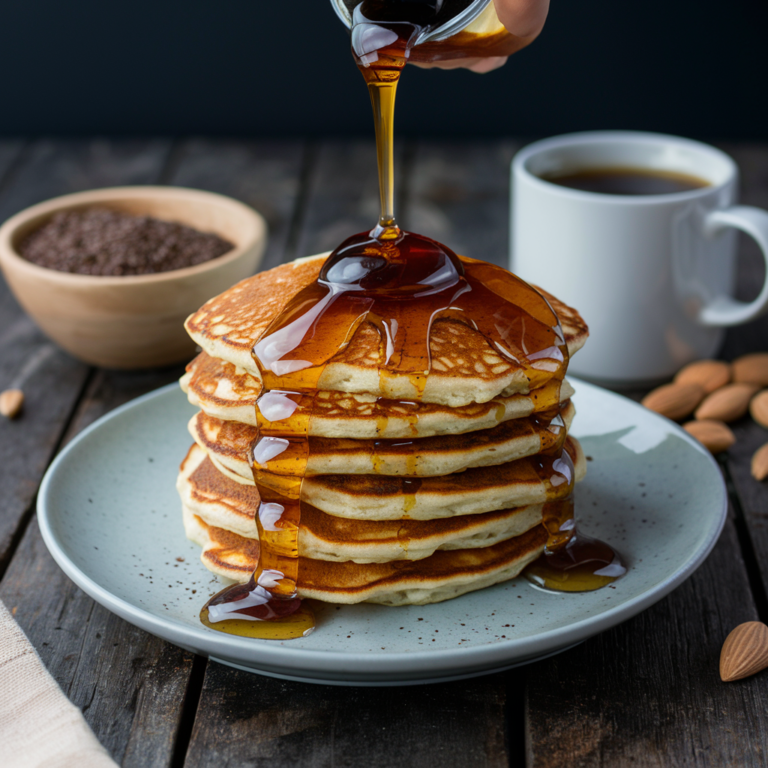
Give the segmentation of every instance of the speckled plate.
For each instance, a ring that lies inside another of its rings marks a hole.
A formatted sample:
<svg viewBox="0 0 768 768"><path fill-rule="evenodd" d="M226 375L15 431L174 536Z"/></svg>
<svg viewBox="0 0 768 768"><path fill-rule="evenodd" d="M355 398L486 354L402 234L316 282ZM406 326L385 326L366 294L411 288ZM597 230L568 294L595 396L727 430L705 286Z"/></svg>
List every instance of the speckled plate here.
<svg viewBox="0 0 768 768"><path fill-rule="evenodd" d="M178 465L191 443L185 426L193 410L177 386L166 387L117 409L88 428L59 455L44 478L39 496L38 514L43 536L52 556L71 579L98 602L131 623L180 646L238 668L286 679L346 685L393 685L456 679L508 668L556 653L631 617L669 593L697 568L714 546L726 516L726 493L719 469L711 457L678 426L624 398L584 382L574 381L578 414L573 428L590 460L587 478L577 489L577 507L582 529L617 546L628 561L629 573L612 587L586 594L551 594L534 588L522 578L436 605L393 608L372 605L338 606L318 604L316 632L305 638L284 642L252 640L221 634L203 627L198 620L199 608L221 585L200 563L198 547L185 539L175 481Z"/></svg>

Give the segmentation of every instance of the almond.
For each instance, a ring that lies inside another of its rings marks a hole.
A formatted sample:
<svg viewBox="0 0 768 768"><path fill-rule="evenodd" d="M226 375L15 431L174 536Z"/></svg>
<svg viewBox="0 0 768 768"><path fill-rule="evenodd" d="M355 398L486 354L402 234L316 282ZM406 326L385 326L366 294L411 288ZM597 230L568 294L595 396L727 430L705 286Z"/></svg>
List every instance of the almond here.
<svg viewBox="0 0 768 768"><path fill-rule="evenodd" d="M695 411L695 418L699 420L708 419L727 422L737 420L746 414L752 397L758 389L756 385L744 383L735 383L724 386L707 396Z"/></svg>
<svg viewBox="0 0 768 768"><path fill-rule="evenodd" d="M763 390L754 396L751 401L749 408L752 418L761 426L768 428L768 390Z"/></svg>
<svg viewBox="0 0 768 768"><path fill-rule="evenodd" d="M24 400L24 396L22 391L18 389L9 389L0 393L0 414L10 419L14 418L20 411L23 405Z"/></svg>
<svg viewBox="0 0 768 768"><path fill-rule="evenodd" d="M731 366L727 363L722 361L706 359L691 363L683 367L674 378L675 382L681 384L698 384L708 394L729 383L731 379Z"/></svg>
<svg viewBox="0 0 768 768"><path fill-rule="evenodd" d="M736 439L733 433L727 425L721 421L707 420L692 421L683 425L684 429L707 448L712 454L716 454L726 450L734 444Z"/></svg>
<svg viewBox="0 0 768 768"><path fill-rule="evenodd" d="M673 383L659 387L648 394L641 402L646 408L672 419L680 419L690 415L706 394L703 388L697 384L685 384Z"/></svg>
<svg viewBox="0 0 768 768"><path fill-rule="evenodd" d="M754 478L759 481L762 481L768 477L768 442L756 451L752 458L751 465L751 472Z"/></svg>
<svg viewBox="0 0 768 768"><path fill-rule="evenodd" d="M760 622L750 621L739 625L728 635L722 647L720 658L720 677L725 682L737 680L753 675L768 667L768 626Z"/></svg>
<svg viewBox="0 0 768 768"><path fill-rule="evenodd" d="M768 386L768 353L754 353L737 358L732 364L733 381L755 384L760 387L764 387Z"/></svg>

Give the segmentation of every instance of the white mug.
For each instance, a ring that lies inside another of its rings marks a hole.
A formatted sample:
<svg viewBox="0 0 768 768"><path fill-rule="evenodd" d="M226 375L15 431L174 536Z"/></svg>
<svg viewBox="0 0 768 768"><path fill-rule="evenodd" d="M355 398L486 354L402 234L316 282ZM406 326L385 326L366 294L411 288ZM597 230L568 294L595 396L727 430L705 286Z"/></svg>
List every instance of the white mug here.
<svg viewBox="0 0 768 768"><path fill-rule="evenodd" d="M751 235L761 247L768 271L768 213L754 207L737 205L738 169L733 160L719 149L691 140L667 135L633 132L587 132L556 137L531 144L516 155L512 164L511 269L524 280L539 285L579 311L590 327L590 340L571 363L569 370L580 376L617 386L646 385L669 377L686 363L714 355L723 341L723 328L752 320L768 310L768 277L754 302L735 301L736 229ZM615 195L570 189L542 178L595 169L620 167L680 173L701 178L710 185L688 191L657 195Z"/></svg>

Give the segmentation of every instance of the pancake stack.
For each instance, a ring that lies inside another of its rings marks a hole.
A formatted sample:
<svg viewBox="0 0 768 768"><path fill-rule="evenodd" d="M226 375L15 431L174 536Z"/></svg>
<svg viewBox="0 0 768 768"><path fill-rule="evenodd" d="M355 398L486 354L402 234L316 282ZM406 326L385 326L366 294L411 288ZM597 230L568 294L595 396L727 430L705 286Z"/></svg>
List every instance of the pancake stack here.
<svg viewBox="0 0 768 768"><path fill-rule="evenodd" d="M480 333L458 320L436 320L430 334L431 367L425 381L417 386L409 377L381 376L382 342L378 329L362 322L349 343L325 368L313 394L305 460L275 459L258 450L257 405L271 419L279 419L280 403L269 401L252 354L253 345L291 297L316 279L325 256L302 259L247 279L207 303L187 320L186 329L203 351L189 366L180 384L198 411L188 424L194 443L182 463L178 483L187 537L202 546L202 562L210 571L236 582L247 582L259 560L259 537L256 519L260 502L252 462L263 481L279 489L281 477L302 472L298 583L299 596L337 603L373 602L392 605L438 602L515 577L543 552L549 536L545 523L567 518L573 484L585 475L586 462L578 442L566 434L574 415L569 382L542 375L530 387L530 372L501 357ZM587 327L575 311L544 293L559 318L570 355L586 341Z"/></svg>

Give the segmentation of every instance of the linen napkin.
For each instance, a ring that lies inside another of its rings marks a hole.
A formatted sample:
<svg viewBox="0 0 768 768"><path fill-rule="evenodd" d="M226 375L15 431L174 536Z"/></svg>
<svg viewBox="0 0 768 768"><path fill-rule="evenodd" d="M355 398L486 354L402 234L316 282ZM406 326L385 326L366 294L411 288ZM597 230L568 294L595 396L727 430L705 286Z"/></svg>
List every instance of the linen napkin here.
<svg viewBox="0 0 768 768"><path fill-rule="evenodd" d="M4 604L0 600L0 764L6 768L116 768L116 764L97 740L78 708L69 701L43 665L38 655Z"/></svg>

